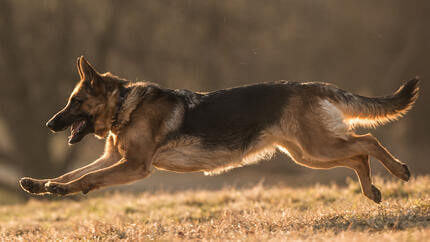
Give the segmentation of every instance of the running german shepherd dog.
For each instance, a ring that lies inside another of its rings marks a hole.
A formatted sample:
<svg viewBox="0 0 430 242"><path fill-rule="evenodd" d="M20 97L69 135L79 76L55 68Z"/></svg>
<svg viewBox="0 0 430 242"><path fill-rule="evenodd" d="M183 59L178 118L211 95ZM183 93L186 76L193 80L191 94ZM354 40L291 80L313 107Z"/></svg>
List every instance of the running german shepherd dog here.
<svg viewBox="0 0 430 242"><path fill-rule="evenodd" d="M50 119L46 125L55 133L71 127L70 144L78 143L86 135L92 133L97 137L106 139L105 152L99 159L88 165L53 179L22 178L19 183L25 191L35 194L54 194L65 195L81 192L85 193L98 188L133 182L149 175L152 167L177 172L201 172L215 174L269 157L278 149L287 154L297 163L311 168L326 169L341 166L353 169L358 176L363 194L378 204L381 200L381 192L372 184L369 165L369 156L375 157L395 176L405 181L410 178L409 168L386 150L372 134L358 135L353 132L355 126L377 126L401 117L411 108L418 95L418 79L409 80L392 95L376 98L369 98L353 94L326 83L308 83L281 81L251 85L205 93L166 89L149 82L133 83L108 73L100 74L81 56L77 61L77 68L81 79L71 94L65 107Z"/></svg>

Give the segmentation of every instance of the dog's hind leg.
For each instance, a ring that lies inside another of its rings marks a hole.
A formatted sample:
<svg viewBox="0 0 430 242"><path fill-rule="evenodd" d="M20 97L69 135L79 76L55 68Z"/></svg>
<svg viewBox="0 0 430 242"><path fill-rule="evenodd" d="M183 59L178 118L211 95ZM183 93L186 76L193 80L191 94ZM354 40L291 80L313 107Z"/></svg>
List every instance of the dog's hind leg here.
<svg viewBox="0 0 430 242"><path fill-rule="evenodd" d="M367 155L360 155L362 156L357 156L350 159L346 161L347 167L353 168L358 177L360 182L361 188L362 191L365 196L377 203L381 203L381 193L378 188L377 188L372 184L371 179L369 161L369 156Z"/></svg>
<svg viewBox="0 0 430 242"><path fill-rule="evenodd" d="M280 145L280 150L286 153L297 163L311 168L318 169L328 169L336 167L345 167L353 169L357 175L359 179L362 191L364 195L372 200L377 203L381 203L381 192L373 185L371 181L369 161L369 155L359 155L348 158L337 160L321 160L321 161L309 158L304 158L304 152L296 145L292 143L288 143L288 146Z"/></svg>
<svg viewBox="0 0 430 242"><path fill-rule="evenodd" d="M332 160L333 158L338 159L360 155L369 155L374 157L381 162L388 171L400 179L408 181L410 177L410 173L408 167L397 159L383 146L380 143L373 135L369 134L362 135L350 134L344 139L329 138L327 135L325 140L318 141L307 148L307 152L317 157L321 157L321 160Z"/></svg>
<svg viewBox="0 0 430 242"><path fill-rule="evenodd" d="M411 176L407 166L394 157L373 135L369 134L361 135L357 135L353 133L345 122L343 112L329 101L319 101L319 107L317 104L314 108L322 108L318 111L318 115L311 112L305 113L300 122L302 132L298 138L299 143L304 150L313 157L322 158L326 158L330 160L350 157L358 155L369 155L374 157L380 161L393 175L407 182ZM315 122L315 120L320 120L323 122Z"/></svg>
<svg viewBox="0 0 430 242"><path fill-rule="evenodd" d="M45 186L45 184L49 182L66 183L76 179L90 172L110 166L119 161L121 157L113 143L113 137L108 137L105 147L105 151L104 155L95 161L90 164L67 173L56 178L50 179L37 179L26 177L20 179L20 184L23 189L28 192L34 194L39 194L39 195L47 193Z"/></svg>
<svg viewBox="0 0 430 242"><path fill-rule="evenodd" d="M380 202L380 192L371 184L368 165L368 155L372 156L376 158L393 174L403 180L408 181L410 174L406 165L402 163L395 158L379 143L377 139L370 134L362 135L349 134L347 137L340 138L328 135L321 136L325 139L315 139L302 137L302 142L285 142L284 145L296 162L312 168L325 169L338 166L344 166L349 167L355 170L360 179L364 194L376 202ZM360 163L358 157L366 157L366 159L362 158Z"/></svg>
<svg viewBox="0 0 430 242"><path fill-rule="evenodd" d="M377 138L370 134L355 136L354 140L366 149L370 155L374 157L380 161L388 171L397 177L405 181L408 181L410 177L410 173L407 165L403 163L397 159L379 142Z"/></svg>

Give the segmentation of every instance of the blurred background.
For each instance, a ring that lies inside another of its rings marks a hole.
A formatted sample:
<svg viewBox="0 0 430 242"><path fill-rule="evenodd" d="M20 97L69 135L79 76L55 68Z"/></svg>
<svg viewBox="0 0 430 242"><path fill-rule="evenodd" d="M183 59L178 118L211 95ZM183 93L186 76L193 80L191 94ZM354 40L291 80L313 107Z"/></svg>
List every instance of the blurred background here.
<svg viewBox="0 0 430 242"><path fill-rule="evenodd" d="M413 175L429 173L430 94L426 93L430 76L429 60L430 54L430 2L393 0L377 1L314 0L310 1L291 0L277 1L240 0L222 1L107 1L0 0L0 190L5 194L2 199L28 198L18 187L17 178L24 176L40 178L54 177L91 161L103 152L103 142L88 135L81 143L68 147L67 142L68 131L53 135L45 126L45 122L62 107L78 79L75 63L78 56L84 55L100 73L108 71L130 80L148 80L170 88L183 88L198 91L208 91L257 82L277 80L328 81L352 92L369 96L387 95L394 91L406 80L417 76L421 77L421 95L413 109L401 120L372 131L395 156L408 163ZM214 189L224 186L249 186L259 182L297 186L319 183L344 182L346 177L356 178L352 171L345 168L326 170L313 170L296 165L286 156L278 154L269 162L238 169L218 176L208 177L201 174L180 174L157 171L150 177L133 185L116 188L137 191L149 190ZM377 162L372 161L373 173L389 178L389 174Z"/></svg>

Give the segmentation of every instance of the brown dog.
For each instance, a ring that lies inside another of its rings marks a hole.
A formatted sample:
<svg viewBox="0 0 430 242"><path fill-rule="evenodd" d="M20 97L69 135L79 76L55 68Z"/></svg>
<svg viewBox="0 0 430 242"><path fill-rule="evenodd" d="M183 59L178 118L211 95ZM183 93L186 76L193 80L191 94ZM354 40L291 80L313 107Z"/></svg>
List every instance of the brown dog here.
<svg viewBox="0 0 430 242"><path fill-rule="evenodd" d="M341 166L352 168L358 176L364 195L378 203L381 201L381 193L371 182L369 163L369 156L375 157L394 175L406 182L411 176L406 165L395 158L371 134L357 135L351 130L356 126L375 126L398 118L408 111L417 98L418 79L410 80L392 95L379 98L369 98L353 94L326 83L304 83L283 81L258 84L206 93L197 93L185 90L169 90L147 82L132 83L107 73L101 74L97 73L84 58L79 57L77 65L81 79L70 96L67 105L48 122L47 126L56 133L71 126L70 145L78 142L86 135L92 133L101 138L106 138L105 152L99 159L86 166L53 179L22 178L19 183L28 193L39 194L51 193L63 195L81 192L85 193L97 188L133 182L149 175L152 167L177 172L202 172L214 174L251 163L270 156L278 148L289 155L296 163L313 168L324 169Z"/></svg>

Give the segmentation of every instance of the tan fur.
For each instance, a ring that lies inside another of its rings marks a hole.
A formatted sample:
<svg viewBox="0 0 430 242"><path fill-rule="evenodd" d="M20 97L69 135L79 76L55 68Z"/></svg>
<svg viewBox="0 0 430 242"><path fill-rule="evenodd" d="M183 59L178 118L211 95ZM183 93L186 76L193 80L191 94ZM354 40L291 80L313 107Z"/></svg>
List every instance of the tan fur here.
<svg viewBox="0 0 430 242"><path fill-rule="evenodd" d="M153 158L153 164L156 168L166 170L178 172L203 172L207 175L215 175L225 172L234 168L255 163L263 159L269 159L275 152L275 141L273 135L268 132L264 135L258 141L245 151L233 151L226 149L220 148L210 151L205 149L197 138L190 137L186 137L178 140L172 141L165 145L159 148Z"/></svg>
<svg viewBox="0 0 430 242"><path fill-rule="evenodd" d="M343 114L340 109L337 108L334 104L327 100L320 100L320 104L322 109L321 116L321 121L326 125L327 129L331 131L334 135L344 139L347 137L347 134L350 127L346 124L344 115Z"/></svg>

